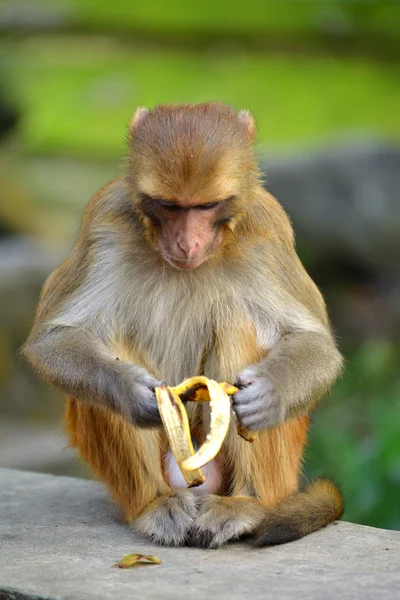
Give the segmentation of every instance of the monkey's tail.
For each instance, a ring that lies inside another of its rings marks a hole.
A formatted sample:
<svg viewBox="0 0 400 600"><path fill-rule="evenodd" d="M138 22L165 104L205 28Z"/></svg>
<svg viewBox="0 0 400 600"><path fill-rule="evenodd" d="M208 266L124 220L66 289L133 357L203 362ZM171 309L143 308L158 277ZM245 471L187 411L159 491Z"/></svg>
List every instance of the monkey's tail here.
<svg viewBox="0 0 400 600"><path fill-rule="evenodd" d="M280 544L296 540L325 526L342 516L344 508L341 493L337 486L328 479L318 479L307 487L303 492L295 493L273 509L268 509L265 518L257 530L253 544L257 547Z"/></svg>

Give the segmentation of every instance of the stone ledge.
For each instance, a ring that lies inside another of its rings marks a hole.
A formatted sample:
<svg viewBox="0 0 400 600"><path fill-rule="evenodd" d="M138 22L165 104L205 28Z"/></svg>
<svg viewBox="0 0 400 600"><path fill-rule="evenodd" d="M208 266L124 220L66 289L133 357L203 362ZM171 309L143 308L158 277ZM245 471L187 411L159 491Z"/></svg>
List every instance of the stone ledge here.
<svg viewBox="0 0 400 600"><path fill-rule="evenodd" d="M174 549L155 546L118 521L117 512L110 502L103 485L90 481L4 469L0 469L0 600L109 600L130 598L157 599L174 599L190 595L190 600L209 598L266 598L319 600L324 599L392 599L400 596L400 533L340 522L291 544L258 550L250 549L246 544L234 544L220 550ZM162 565L126 570L111 569L112 564L127 554L137 551L158 555L163 561Z"/></svg>

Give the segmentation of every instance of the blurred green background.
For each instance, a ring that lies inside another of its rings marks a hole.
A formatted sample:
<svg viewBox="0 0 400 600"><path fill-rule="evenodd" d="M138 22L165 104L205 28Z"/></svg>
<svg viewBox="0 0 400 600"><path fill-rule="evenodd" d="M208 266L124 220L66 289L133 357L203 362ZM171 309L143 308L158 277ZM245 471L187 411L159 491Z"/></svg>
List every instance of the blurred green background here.
<svg viewBox="0 0 400 600"><path fill-rule="evenodd" d="M187 2L182 0L135 2L124 0L59 0L37 1L1 0L0 13L0 465L86 476L86 472L63 447L61 397L41 384L19 358L18 349L28 333L40 287L47 273L65 256L74 239L84 203L100 186L122 171L127 123L137 105L217 100L253 111L258 125L258 151L267 175L267 184L293 218L300 256L324 293L339 343L348 363L344 377L316 411L305 466L307 477L323 474L333 477L344 489L347 521L400 530L400 110L400 3L396 0L268 0Z"/></svg>

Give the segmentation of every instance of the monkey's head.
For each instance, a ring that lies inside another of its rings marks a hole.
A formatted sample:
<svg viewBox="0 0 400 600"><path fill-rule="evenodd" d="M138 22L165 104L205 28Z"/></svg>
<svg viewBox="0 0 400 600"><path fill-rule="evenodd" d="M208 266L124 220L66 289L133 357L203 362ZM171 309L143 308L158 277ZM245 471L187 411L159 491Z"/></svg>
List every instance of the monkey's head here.
<svg viewBox="0 0 400 600"><path fill-rule="evenodd" d="M131 196L145 229L146 240L161 254L163 259L178 269L195 269L211 257L218 258L233 241L233 232L248 206L259 177L253 146L254 124L252 116L246 111L237 112L224 104L210 103L195 105L177 105L159 106L149 111L143 108L138 109L131 120L129 142L131 151L129 159L127 180L131 191Z"/></svg>

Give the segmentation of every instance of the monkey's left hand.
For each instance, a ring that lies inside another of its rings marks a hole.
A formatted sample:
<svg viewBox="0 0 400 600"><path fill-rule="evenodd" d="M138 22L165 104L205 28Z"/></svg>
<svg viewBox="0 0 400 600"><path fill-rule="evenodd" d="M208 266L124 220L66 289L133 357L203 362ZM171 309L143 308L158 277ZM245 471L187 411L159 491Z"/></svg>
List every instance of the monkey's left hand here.
<svg viewBox="0 0 400 600"><path fill-rule="evenodd" d="M277 425L283 422L285 415L285 409L280 395L268 378L258 373L257 366L250 366L243 370L238 376L236 380L235 385L240 388L238 392L233 395L232 403L232 407L236 414L241 425L251 431L260 431Z"/></svg>

